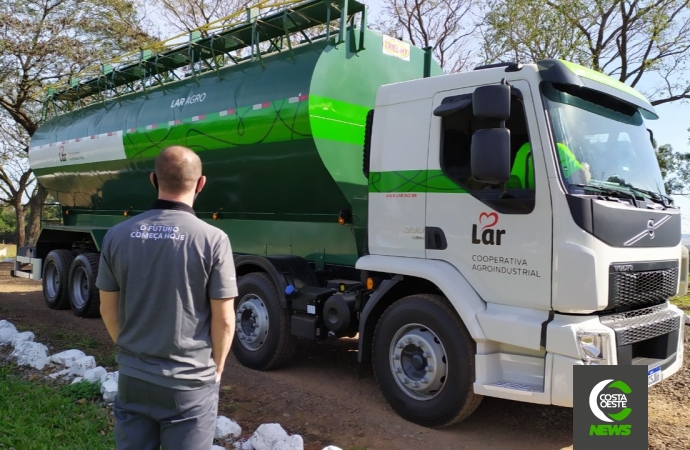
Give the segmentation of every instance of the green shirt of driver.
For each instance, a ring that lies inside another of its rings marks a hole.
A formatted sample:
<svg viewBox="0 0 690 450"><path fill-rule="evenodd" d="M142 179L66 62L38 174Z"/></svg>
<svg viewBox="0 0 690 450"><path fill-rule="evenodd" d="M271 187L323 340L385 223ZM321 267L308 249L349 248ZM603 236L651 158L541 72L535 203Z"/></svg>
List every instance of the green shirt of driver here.
<svg viewBox="0 0 690 450"><path fill-rule="evenodd" d="M531 144L528 142L521 146L517 153L511 172L511 184L516 184L519 182L519 187L524 189L529 188L533 189L535 185L534 178L534 174L533 157L531 153ZM557 147L560 164L566 179L568 179L578 171L584 168L570 149L565 144L557 143Z"/></svg>

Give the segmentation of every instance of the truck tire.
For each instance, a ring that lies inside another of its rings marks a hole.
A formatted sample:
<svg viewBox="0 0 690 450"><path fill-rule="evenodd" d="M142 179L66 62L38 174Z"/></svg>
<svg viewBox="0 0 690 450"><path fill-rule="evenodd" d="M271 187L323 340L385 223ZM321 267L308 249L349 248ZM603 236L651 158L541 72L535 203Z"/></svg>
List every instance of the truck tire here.
<svg viewBox="0 0 690 450"><path fill-rule="evenodd" d="M405 419L426 427L444 427L465 419L478 407L483 397L474 393L473 388L475 370L473 341L457 313L438 295L414 295L399 300L386 309L378 322L373 339L373 364L375 376L383 395L394 410Z"/></svg>
<svg viewBox="0 0 690 450"><path fill-rule="evenodd" d="M93 318L100 316L100 294L95 285L99 263L99 255L95 253L87 253L79 255L75 258L71 266L69 277L69 299L73 313L78 317Z"/></svg>
<svg viewBox="0 0 690 450"><path fill-rule="evenodd" d="M52 309L60 310L69 308L68 284L70 268L74 257L70 250L54 250L49 252L44 261L42 277L43 293L44 300L47 306Z"/></svg>
<svg viewBox="0 0 690 450"><path fill-rule="evenodd" d="M236 321L236 333L231 347L236 358L243 366L262 371L278 368L286 364L293 355L296 345L296 338L290 334L290 317L287 310L281 306L278 292L273 282L267 274L260 272L254 272L241 277L238 282L238 295L235 303Z"/></svg>

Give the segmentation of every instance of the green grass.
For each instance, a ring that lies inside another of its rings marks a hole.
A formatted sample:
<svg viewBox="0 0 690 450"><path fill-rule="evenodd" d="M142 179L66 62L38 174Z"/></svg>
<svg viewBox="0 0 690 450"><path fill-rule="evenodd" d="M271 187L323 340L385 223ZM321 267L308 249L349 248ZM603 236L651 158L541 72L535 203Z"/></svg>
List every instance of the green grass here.
<svg viewBox="0 0 690 450"><path fill-rule="evenodd" d="M77 383L62 386L60 392L77 400L96 400L100 398L100 384L82 380Z"/></svg>
<svg viewBox="0 0 690 450"><path fill-rule="evenodd" d="M91 337L77 332L73 332L60 330L55 334L55 338L69 342L76 348L78 348L86 352L91 351L95 349L99 349L102 343L97 339Z"/></svg>
<svg viewBox="0 0 690 450"><path fill-rule="evenodd" d="M685 310L690 310L690 292L688 295L675 297L671 299L671 303Z"/></svg>
<svg viewBox="0 0 690 450"><path fill-rule="evenodd" d="M675 305L682 309L687 311L690 310L690 288L687 294L683 296L679 296L671 298L670 302ZM688 280L690 283L690 277L689 275Z"/></svg>
<svg viewBox="0 0 690 450"><path fill-rule="evenodd" d="M107 410L90 401L94 392L93 386L79 383L68 387L58 388L44 384L39 381L30 381L18 378L11 374L11 367L0 367L0 449L44 449L49 450L66 449L84 449L97 450L114 448L111 423Z"/></svg>
<svg viewBox="0 0 690 450"><path fill-rule="evenodd" d="M12 244L7 244L7 255L2 257L3 258L14 258L16 257L17 247L16 245ZM3 246L1 245L0 245L1 248Z"/></svg>

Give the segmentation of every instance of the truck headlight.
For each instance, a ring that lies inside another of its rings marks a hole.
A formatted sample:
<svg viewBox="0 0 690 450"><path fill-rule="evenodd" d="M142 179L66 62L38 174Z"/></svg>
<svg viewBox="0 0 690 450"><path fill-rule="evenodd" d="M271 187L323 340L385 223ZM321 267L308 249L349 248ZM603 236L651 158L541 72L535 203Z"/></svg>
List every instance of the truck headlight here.
<svg viewBox="0 0 690 450"><path fill-rule="evenodd" d="M578 348L581 358L585 365L604 365L608 364L609 335L606 333L579 331L577 333Z"/></svg>

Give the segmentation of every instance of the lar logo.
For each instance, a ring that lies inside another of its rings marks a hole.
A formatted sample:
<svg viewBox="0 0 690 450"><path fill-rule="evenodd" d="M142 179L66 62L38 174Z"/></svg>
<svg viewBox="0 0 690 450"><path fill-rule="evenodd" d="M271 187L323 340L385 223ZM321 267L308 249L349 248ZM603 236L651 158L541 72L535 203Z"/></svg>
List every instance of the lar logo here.
<svg viewBox="0 0 690 450"><path fill-rule="evenodd" d="M648 450L648 390L647 386L648 370L647 365L574 365L573 373L573 448L593 450Z"/></svg>
<svg viewBox="0 0 690 450"><path fill-rule="evenodd" d="M473 223L472 230L472 244L497 245L501 245L501 238L507 231L499 229L494 229L498 222L499 218L498 214L495 212L487 213L482 211L478 219L479 225ZM481 230L477 230L479 226L482 226ZM478 235L479 231L481 231L481 237Z"/></svg>
<svg viewBox="0 0 690 450"><path fill-rule="evenodd" d="M592 390L589 397L589 405L591 410L595 417L601 421L610 423L624 421L633 410L626 405L628 404L627 395L632 392L629 386L624 382L620 380L607 379L598 383ZM589 435L617 435L626 436L630 434L632 425L627 424L617 425L591 425ZM618 390L622 393L601 393L605 388ZM605 410L620 410L619 412L613 413L604 413L601 408Z"/></svg>
<svg viewBox="0 0 690 450"><path fill-rule="evenodd" d="M65 150L64 145L61 145L58 153L59 157L59 159L61 162L65 162L67 160L67 156Z"/></svg>

